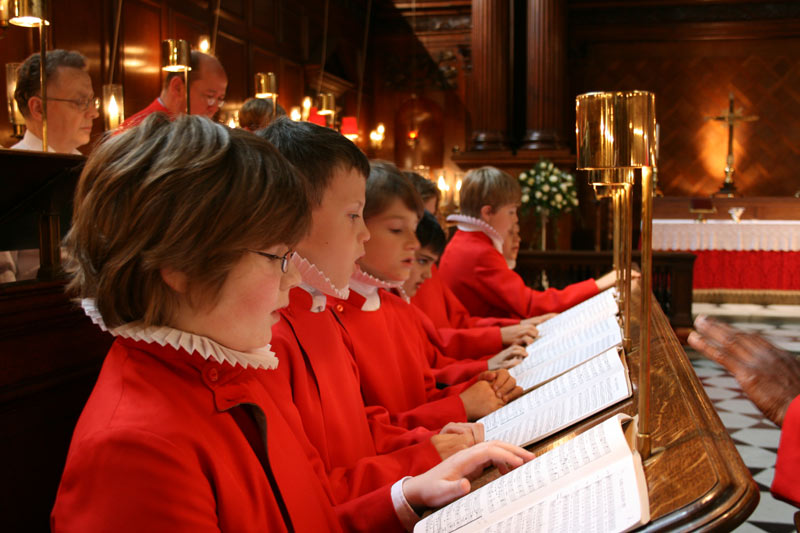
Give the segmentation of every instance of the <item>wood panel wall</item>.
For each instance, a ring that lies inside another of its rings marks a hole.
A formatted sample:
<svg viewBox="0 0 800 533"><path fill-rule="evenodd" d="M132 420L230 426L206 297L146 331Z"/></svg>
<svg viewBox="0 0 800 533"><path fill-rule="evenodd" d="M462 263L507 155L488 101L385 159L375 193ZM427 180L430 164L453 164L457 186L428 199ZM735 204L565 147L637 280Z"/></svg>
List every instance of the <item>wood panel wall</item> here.
<svg viewBox="0 0 800 533"><path fill-rule="evenodd" d="M740 192L747 196L789 196L800 188L800 60L800 4L784 2L721 2L705 5L701 2L642 2L638 7L632 2L591 2L575 0L571 2L570 77L574 94L595 90L645 89L655 92L661 137L659 184L665 195L702 196L711 194L719 188L724 177L728 132L723 124L705 119L727 110L729 93L733 93L736 106L746 114L760 116L758 121L736 125L734 138L735 182Z"/></svg>
<svg viewBox="0 0 800 533"><path fill-rule="evenodd" d="M321 0L302 0L295 2L272 0L221 0L216 54L227 71L229 83L225 104L218 117L223 121L254 93L254 76L255 72L272 71L278 75L279 89L278 103L287 109L300 104L304 96L316 94L318 78L310 79L306 66L321 64L325 3ZM215 0L124 0L114 81L124 85L126 117L147 106L160 92L163 76L160 70L160 42L168 37L186 39L196 48L201 36L212 36ZM95 91L100 96L102 84L108 82L114 26L114 12L117 2L106 0L85 0L79 10L64 9L63 3L53 3L50 48L76 49L87 57ZM340 113L356 114L357 60L361 53L365 16L366 0L332 0L329 9L325 70L346 89L338 89ZM38 49L38 30L11 27L6 30L0 42L0 60L3 64L14 61L20 62ZM0 111L0 144L5 147L14 143L5 104ZM93 133L96 139L102 131L102 118L97 118ZM371 102L368 94L362 105L365 109ZM324 88L331 88L327 76ZM91 145L83 148L88 154Z"/></svg>

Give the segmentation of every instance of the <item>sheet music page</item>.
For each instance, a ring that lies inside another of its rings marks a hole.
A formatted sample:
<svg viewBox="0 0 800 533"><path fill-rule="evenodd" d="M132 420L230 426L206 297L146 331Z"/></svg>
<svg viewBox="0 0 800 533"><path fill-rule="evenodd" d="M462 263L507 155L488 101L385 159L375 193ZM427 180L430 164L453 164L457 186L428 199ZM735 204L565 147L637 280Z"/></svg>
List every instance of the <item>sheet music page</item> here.
<svg viewBox="0 0 800 533"><path fill-rule="evenodd" d="M635 462L622 432L621 423L628 416L617 415L438 511L419 523L414 532L443 533L480 531L519 532L540 531L622 531L638 523L641 518L641 503L636 478L624 465L635 471Z"/></svg>
<svg viewBox="0 0 800 533"><path fill-rule="evenodd" d="M584 363L590 359L613 348L620 346L622 342L621 332L618 328L591 342L578 347L565 355L541 363L533 366L524 367L514 372L519 366L512 368L510 372L522 389L526 391L566 372Z"/></svg>
<svg viewBox="0 0 800 533"><path fill-rule="evenodd" d="M498 439L518 445L525 445L539 440L630 396L631 392L628 382L626 370L615 348L594 358L482 418L477 421L484 424L486 440Z"/></svg>
<svg viewBox="0 0 800 533"><path fill-rule="evenodd" d="M540 335L544 336L556 333L560 331L565 332L575 329L581 328L587 321L598 318L604 318L612 315L616 315L619 311L615 298L615 290L612 288L598 294L542 323L537 326Z"/></svg>
<svg viewBox="0 0 800 533"><path fill-rule="evenodd" d="M528 355L522 362L508 371L515 380L535 367L571 353L584 346L595 343L599 340L609 338L608 342L618 339L614 344L602 347L592 355L596 355L618 344L622 344L622 333L615 317L611 316L592 323L580 331L574 331L568 335L559 335L546 339L542 339L532 343L526 348Z"/></svg>

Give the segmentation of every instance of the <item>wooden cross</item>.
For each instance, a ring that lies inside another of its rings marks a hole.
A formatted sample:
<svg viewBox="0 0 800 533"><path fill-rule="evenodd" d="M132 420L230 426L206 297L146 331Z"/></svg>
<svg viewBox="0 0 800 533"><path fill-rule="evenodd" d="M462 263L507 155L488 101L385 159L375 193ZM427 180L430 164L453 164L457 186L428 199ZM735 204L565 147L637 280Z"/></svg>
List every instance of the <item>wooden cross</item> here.
<svg viewBox="0 0 800 533"><path fill-rule="evenodd" d="M715 195L731 197L735 196L736 188L733 181L734 167L733 145L734 129L735 125L740 122L751 122L760 119L756 115L744 116L741 108L734 110L734 96L732 92L729 95L729 107L721 115L709 117L705 117L705 120L712 120L724 122L728 123L728 151L725 170L725 179L722 186Z"/></svg>

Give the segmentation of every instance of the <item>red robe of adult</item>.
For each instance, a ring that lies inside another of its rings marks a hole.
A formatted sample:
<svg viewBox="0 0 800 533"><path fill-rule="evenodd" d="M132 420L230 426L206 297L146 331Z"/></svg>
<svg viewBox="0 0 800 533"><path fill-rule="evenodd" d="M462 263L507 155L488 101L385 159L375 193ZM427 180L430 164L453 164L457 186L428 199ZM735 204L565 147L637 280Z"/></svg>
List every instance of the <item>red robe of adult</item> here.
<svg viewBox="0 0 800 533"><path fill-rule="evenodd" d="M800 507L800 395L792 401L784 419L782 427L775 470L775 474L771 488L773 495L794 505Z"/></svg>
<svg viewBox="0 0 800 533"><path fill-rule="evenodd" d="M482 232L458 230L448 244L441 258L439 268L443 280L472 315L521 319L553 312L561 312L598 293L598 287L593 279L573 284L562 290L550 289L543 291L536 291L527 287L521 277L509 268L502 254L493 246L490 238Z"/></svg>
<svg viewBox="0 0 800 533"><path fill-rule="evenodd" d="M428 358L431 346L414 313L402 299L384 290L379 290L381 307L374 311L361 310L366 298L351 289L348 300L334 300L331 307L351 342L350 350L358 367L361 380L363 400L366 405L377 405L385 407L391 415L394 422L404 427L414 428L419 425L436 431L449 422L466 422L466 415L463 403L458 396L469 384L468 382L441 389L437 388L435 377ZM403 305L407 308L404 312L399 311Z"/></svg>
<svg viewBox="0 0 800 533"><path fill-rule="evenodd" d="M343 528L358 530L402 529L392 506L389 486L334 509L330 487L320 481L323 467L310 443L300 436L303 432L285 418L256 374L267 370L244 369L157 344L119 338L109 351L96 384L76 426L51 518L52 531L290 531L337 531Z"/></svg>
<svg viewBox="0 0 800 533"><path fill-rule="evenodd" d="M295 288L290 293L290 305L281 311L281 320L273 326L272 349L281 361L274 372L262 373L270 390L289 386L292 403L282 402L281 407L295 410L301 420L307 436L318 452L324 464L337 501L344 502L398 480L407 475L416 475L426 471L440 462L441 458L429 439L434 433L423 428L412 430L392 425L387 411L381 407L364 408L357 367L342 338L342 331L332 313L326 310L315 312L311 310L312 297L305 289Z"/></svg>
<svg viewBox="0 0 800 533"><path fill-rule="evenodd" d="M172 119L174 116L161 102L158 97L145 108L127 118L121 125L118 131L122 131L136 126L142 122L146 117L153 113L160 112L166 114Z"/></svg>
<svg viewBox="0 0 800 533"><path fill-rule="evenodd" d="M501 327L520 324L518 319L473 317L443 282L437 268L433 264L430 278L426 280L411 299L411 303L418 308L430 319L433 326L437 331L440 339L436 346L446 355L457 359L466 358L481 358L487 355L493 355L503 349Z"/></svg>

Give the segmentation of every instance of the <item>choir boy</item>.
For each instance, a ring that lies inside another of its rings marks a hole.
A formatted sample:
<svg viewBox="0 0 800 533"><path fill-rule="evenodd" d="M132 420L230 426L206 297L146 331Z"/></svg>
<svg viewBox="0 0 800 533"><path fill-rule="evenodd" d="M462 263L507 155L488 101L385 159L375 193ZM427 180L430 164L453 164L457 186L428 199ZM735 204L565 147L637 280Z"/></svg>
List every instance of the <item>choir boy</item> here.
<svg viewBox="0 0 800 533"><path fill-rule="evenodd" d="M460 192L461 214L452 216L452 220L458 222L458 230L448 244L440 263L440 273L444 281L472 315L523 319L552 312L560 312L612 286L615 281L615 273L609 273L596 280L591 279L571 285L562 290L536 291L527 287L521 277L509 268L503 255L503 239L518 221L517 215L521 194L518 182L507 173L493 167L483 167L469 172L465 178Z"/></svg>
<svg viewBox="0 0 800 533"><path fill-rule="evenodd" d="M446 310L448 301L443 291L439 288L439 294L432 293L431 300L437 299L432 307L446 311L440 314L445 318L437 323L416 305L411 306L419 313L431 341L445 354L454 358L484 358L488 360L489 369L500 368L509 368L522 360L527 354L524 348L515 343L510 346L503 352L493 355L503 349L504 334L508 334L508 330L519 331L521 345L531 343L537 332L534 325L512 325L501 328L497 326L477 326L453 324L449 323ZM410 276L403 285L404 292L414 302L417 294L431 279L435 266L445 247L445 236L441 227L433 215L426 210L421 218L416 230L416 235L421 247L416 252ZM437 288L444 287L438 282Z"/></svg>

